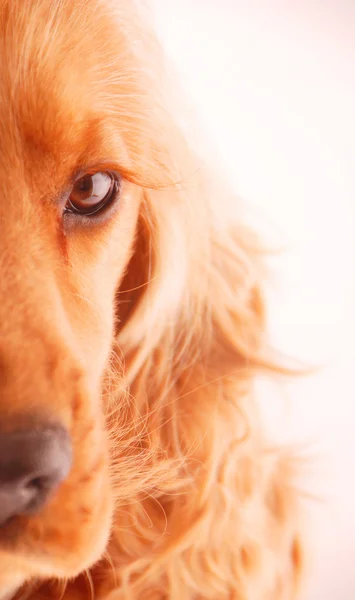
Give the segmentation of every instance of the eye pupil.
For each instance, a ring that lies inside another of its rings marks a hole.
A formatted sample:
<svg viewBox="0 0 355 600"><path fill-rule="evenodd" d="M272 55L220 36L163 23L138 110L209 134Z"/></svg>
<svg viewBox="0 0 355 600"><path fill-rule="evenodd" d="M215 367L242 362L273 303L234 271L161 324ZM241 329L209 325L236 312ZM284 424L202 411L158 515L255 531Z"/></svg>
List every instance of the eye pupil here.
<svg viewBox="0 0 355 600"><path fill-rule="evenodd" d="M115 174L108 172L99 172L92 174L88 174L76 180L71 190L68 200L66 210L77 214L86 215L92 215L102 209L117 195L119 188L119 180Z"/></svg>
<svg viewBox="0 0 355 600"><path fill-rule="evenodd" d="M84 177L80 179L79 179L76 185L76 189L80 192L84 193L82 194L88 193L91 195L93 188L93 176L89 175L88 175Z"/></svg>

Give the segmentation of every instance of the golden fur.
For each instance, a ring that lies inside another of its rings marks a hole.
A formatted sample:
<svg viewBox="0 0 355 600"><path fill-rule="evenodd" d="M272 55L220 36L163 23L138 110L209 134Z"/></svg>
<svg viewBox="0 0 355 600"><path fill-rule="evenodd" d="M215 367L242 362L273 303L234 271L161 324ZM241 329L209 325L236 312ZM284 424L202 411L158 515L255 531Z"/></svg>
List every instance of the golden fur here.
<svg viewBox="0 0 355 600"><path fill-rule="evenodd" d="M12 429L20 420L55 417L70 431L74 453L73 469L53 499L37 516L18 518L0 529L0 592L22 586L18 597L72 600L91 598L114 600L288 600L294 596L301 567L297 495L293 488L292 464L281 450L267 450L252 393L252 381L259 369L274 369L267 352L258 253L254 238L240 222L232 226L230 194L189 148L169 108L168 91L159 49L133 2L102 0L0 0L0 214L1 224L0 304L1 426ZM119 208L109 220L63 227L57 200L75 171L89 168L98 171L109 167L119 172L124 180Z"/></svg>

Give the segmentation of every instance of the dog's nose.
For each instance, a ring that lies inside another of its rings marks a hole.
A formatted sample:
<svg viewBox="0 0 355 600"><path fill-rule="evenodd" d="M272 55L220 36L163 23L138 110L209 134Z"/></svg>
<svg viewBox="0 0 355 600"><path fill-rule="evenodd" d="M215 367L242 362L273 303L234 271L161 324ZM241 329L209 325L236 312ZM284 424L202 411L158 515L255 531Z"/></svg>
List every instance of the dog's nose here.
<svg viewBox="0 0 355 600"><path fill-rule="evenodd" d="M30 430L0 433L0 526L15 516L35 514L42 508L58 486L66 477L70 469L72 455L70 439L66 430L60 426L52 426L44 428L35 428Z"/></svg>

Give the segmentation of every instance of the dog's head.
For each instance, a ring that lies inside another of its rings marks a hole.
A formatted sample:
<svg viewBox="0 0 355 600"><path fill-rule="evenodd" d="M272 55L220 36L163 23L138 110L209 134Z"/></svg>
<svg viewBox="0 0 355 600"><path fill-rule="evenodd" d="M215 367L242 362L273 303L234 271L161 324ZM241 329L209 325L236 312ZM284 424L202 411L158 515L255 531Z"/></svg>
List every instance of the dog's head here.
<svg viewBox="0 0 355 600"><path fill-rule="evenodd" d="M181 136L161 106L160 67L154 41L145 34L127 2L103 0L0 0L0 590L33 577L71 578L94 563L104 552L110 533L115 503L152 487L148 474L159 471L159 464L150 464L151 444L161 451L156 432L163 426L159 408L178 380L176 365L189 367L211 337L210 327L219 323L219 334L214 336L220 352L205 356L204 370L196 380L197 389L208 369L211 379L221 377L221 366L228 371L232 345L234 366L239 352L251 363L260 330L260 305L240 241L232 260L232 240L225 255L218 237L224 210L208 181L202 189L195 176L199 171ZM160 420L148 440L137 439L142 416L152 410ZM233 284L229 289L220 275L222 268L233 271ZM239 316L231 310L235 290L241 309ZM164 416L172 425L170 447L174 436L174 420L168 413ZM140 399L134 404L125 389ZM169 465L166 461L166 481L169 486ZM214 242L213 265L210 243ZM132 421L138 424L132 434Z"/></svg>
<svg viewBox="0 0 355 600"><path fill-rule="evenodd" d="M107 421L112 421L112 401L107 408L105 398L120 397L120 390L134 381L145 359L166 333L171 343L174 321L183 348L190 331L181 336L186 306L196 287L196 310L190 308L198 321L198 297L204 293L203 262L209 256L202 239L207 238L204 196L195 192L196 201L186 200L184 178L193 179L194 168L178 132L159 104L162 93L155 43L145 33L125 2L58 0L0 0L0 221L1 225L0 308L0 587L30 577L71 577L93 563L101 555L108 541L115 497L130 495L135 474L133 466L124 480L124 467L115 483L111 481ZM185 286L197 247L201 264L199 279ZM111 372L124 374L123 385L110 377ZM177 349L169 364L177 363L182 356ZM122 442L120 447L114 427L124 461L130 453ZM132 419L132 413L126 411L122 421Z"/></svg>
<svg viewBox="0 0 355 600"><path fill-rule="evenodd" d="M0 588L32 576L71 577L94 562L103 552L109 535L113 505L103 410L103 380L108 365L114 335L121 326L117 317L117 293L131 255L144 200L141 181L154 185L154 178L149 181L150 170L163 179L164 163L159 164L155 136L162 136L154 116L155 107L148 104L149 89L139 68L140 38L134 34L134 20L124 10L122 15L112 10L108 2L61 0L0 0L0 221L1 225L0 312Z"/></svg>

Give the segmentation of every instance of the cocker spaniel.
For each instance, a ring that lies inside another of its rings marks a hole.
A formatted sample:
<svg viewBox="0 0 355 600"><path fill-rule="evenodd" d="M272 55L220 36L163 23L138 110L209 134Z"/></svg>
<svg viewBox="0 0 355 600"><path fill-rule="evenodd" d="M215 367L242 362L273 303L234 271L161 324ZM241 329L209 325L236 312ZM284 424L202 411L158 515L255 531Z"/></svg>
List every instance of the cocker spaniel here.
<svg viewBox="0 0 355 600"><path fill-rule="evenodd" d="M281 600L293 598L302 563L299 537L298 496L294 489L292 463L282 450L268 450L251 389L258 371L277 369L267 351L258 253L252 233L230 213L234 195L193 152L179 126L179 117L169 105L170 88L158 44L134 0L0 0L0 343L0 599L15 598L79 600L90 598L112 600Z"/></svg>

